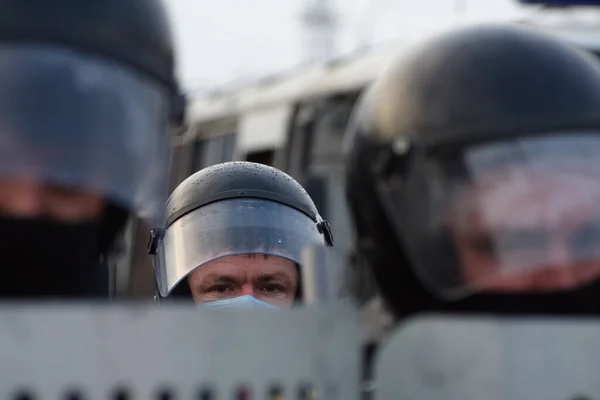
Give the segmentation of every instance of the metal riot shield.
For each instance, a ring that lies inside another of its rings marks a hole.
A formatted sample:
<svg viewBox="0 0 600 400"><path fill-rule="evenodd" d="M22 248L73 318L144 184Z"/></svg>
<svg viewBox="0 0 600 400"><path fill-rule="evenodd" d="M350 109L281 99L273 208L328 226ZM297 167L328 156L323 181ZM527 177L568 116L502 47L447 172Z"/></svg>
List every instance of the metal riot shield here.
<svg viewBox="0 0 600 400"><path fill-rule="evenodd" d="M595 399L600 398L600 380L597 375L600 370L600 321L568 319L511 319L463 317L430 316L410 320L398 328L381 351L376 366L377 385L375 393L377 399L430 400L468 400Z"/></svg>
<svg viewBox="0 0 600 400"><path fill-rule="evenodd" d="M359 395L359 338L356 312L349 306L339 305L284 311L254 310L200 310L190 307L158 307L150 305L22 305L0 306L0 398L43 399L153 399L323 399L357 400Z"/></svg>

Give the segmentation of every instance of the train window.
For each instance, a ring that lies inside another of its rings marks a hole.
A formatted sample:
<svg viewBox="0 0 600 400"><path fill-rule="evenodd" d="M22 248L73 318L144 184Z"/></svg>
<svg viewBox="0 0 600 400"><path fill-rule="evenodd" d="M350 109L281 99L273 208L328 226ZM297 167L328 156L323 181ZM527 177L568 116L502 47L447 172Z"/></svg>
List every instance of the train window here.
<svg viewBox="0 0 600 400"><path fill-rule="evenodd" d="M311 135L308 165L316 163L339 160L342 154L342 144L345 131L352 110L357 96L350 96L329 101L321 110L317 118Z"/></svg>
<svg viewBox="0 0 600 400"><path fill-rule="evenodd" d="M169 193L171 193L176 187L184 178L183 174L187 177L185 169L183 159L186 148L184 142L178 138L180 140L174 139L172 142L172 146L170 178L169 183L170 181Z"/></svg>
<svg viewBox="0 0 600 400"><path fill-rule="evenodd" d="M233 156L235 141L235 136L232 132L227 134L221 135L216 137L201 139L196 142L193 161L193 170L194 172L212 165L223 162L232 160Z"/></svg>
<svg viewBox="0 0 600 400"><path fill-rule="evenodd" d="M308 148L308 139L313 129L314 121L317 105L309 103L298 105L295 115L292 122L286 147L285 162L283 166L285 171L297 179L301 180L304 171L306 167Z"/></svg>

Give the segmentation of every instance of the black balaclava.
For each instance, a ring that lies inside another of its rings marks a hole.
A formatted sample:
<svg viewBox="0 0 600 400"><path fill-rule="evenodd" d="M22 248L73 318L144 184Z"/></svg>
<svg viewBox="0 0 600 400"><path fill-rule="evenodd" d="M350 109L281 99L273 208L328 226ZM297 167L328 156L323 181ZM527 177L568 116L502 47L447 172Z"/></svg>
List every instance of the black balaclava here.
<svg viewBox="0 0 600 400"><path fill-rule="evenodd" d="M123 227L127 213L110 206L101 219L94 221L70 224L49 220L15 218L7 216L0 216L0 257L4 266L3 277L0 281L0 299L62 298L66 299L83 298L107 298L109 293L109 276L106 262L101 262L101 255L107 253L117 233Z"/></svg>

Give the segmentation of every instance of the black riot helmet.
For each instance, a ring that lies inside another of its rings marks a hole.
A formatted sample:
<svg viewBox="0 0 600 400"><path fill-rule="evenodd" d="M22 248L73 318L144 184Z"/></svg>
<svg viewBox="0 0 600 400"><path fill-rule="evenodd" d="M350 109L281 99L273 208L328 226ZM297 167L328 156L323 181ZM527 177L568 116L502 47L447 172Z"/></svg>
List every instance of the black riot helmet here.
<svg viewBox="0 0 600 400"><path fill-rule="evenodd" d="M311 198L301 185L291 177L280 170L261 164L249 162L227 162L206 168L190 176L175 189L167 202L164 227L153 230L149 244L149 252L154 255L156 276L158 288L157 298L178 297L189 297L190 293L185 278L195 269L214 259L231 255L252 254L261 254L277 256L291 260L299 266L303 250L311 246L333 246L333 238L329 224L321 218Z"/></svg>
<svg viewBox="0 0 600 400"><path fill-rule="evenodd" d="M0 297L62 296L67 297L107 296L109 287L106 259L113 252L115 239L130 215L138 216L154 226L166 201L170 147L169 128L182 123L184 102L175 80L174 52L168 17L161 0L1 0L0 5L0 188L0 257L4 266ZM89 205L99 199L101 204L98 213L80 212L81 203ZM28 198L21 198L26 191Z"/></svg>
<svg viewBox="0 0 600 400"><path fill-rule="evenodd" d="M594 57L541 33L511 26L473 26L437 36L420 44L393 63L365 93L353 115L347 135L348 175L347 195L356 221L358 249L366 256L386 300L399 318L421 311L556 314L597 314L600 310L600 287L598 283L600 245L600 69Z"/></svg>

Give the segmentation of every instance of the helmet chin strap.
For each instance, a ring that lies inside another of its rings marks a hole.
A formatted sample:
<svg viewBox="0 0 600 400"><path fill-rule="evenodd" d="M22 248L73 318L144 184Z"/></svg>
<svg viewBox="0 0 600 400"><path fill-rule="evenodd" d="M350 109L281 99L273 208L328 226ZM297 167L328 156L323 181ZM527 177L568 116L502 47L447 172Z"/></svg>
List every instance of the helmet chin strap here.
<svg viewBox="0 0 600 400"><path fill-rule="evenodd" d="M154 293L153 299L155 303L155 304L160 305L162 302L162 298L159 293L158 290L155 290L155 295Z"/></svg>

